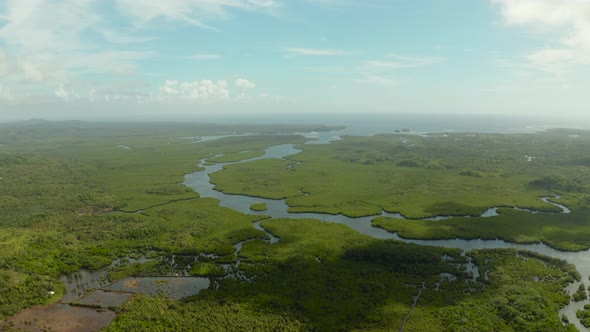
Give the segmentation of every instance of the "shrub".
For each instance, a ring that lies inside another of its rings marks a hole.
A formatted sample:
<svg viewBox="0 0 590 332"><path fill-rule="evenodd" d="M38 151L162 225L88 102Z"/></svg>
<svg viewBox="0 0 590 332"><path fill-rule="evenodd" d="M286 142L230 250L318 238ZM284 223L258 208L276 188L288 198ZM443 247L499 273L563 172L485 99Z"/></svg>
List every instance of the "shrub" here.
<svg viewBox="0 0 590 332"><path fill-rule="evenodd" d="M459 171L459 175L464 176L477 177L481 177L481 175L478 171L470 170L464 170L460 172Z"/></svg>

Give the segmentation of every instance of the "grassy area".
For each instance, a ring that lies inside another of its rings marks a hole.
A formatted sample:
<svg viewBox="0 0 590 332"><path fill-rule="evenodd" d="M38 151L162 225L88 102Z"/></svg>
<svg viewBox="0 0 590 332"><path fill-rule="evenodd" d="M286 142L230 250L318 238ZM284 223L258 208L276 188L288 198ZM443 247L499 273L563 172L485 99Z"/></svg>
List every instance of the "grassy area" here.
<svg viewBox="0 0 590 332"><path fill-rule="evenodd" d="M258 216L244 215L228 208L219 207L216 200L208 198L203 198L197 200L171 203L165 206L151 209L144 211L146 215L160 221L159 224L165 234L159 235L157 240L152 238L147 241L154 248L171 252L187 254L203 252L222 255L234 252L233 244L248 239L258 238L266 240L266 235L252 227L252 222L259 220Z"/></svg>
<svg viewBox="0 0 590 332"><path fill-rule="evenodd" d="M586 304L583 310L578 310L576 314L576 315L580 320L583 325L588 328L590 328L590 305L588 304Z"/></svg>
<svg viewBox="0 0 590 332"><path fill-rule="evenodd" d="M42 304L48 304L56 301L63 295L65 286L56 280L46 276L37 275L33 275L0 269L0 289L3 293L0 297L0 318L6 317L11 315L33 305Z"/></svg>
<svg viewBox="0 0 590 332"><path fill-rule="evenodd" d="M302 144L303 136L274 135L320 127L314 126L223 126L188 124L95 124L72 122L0 125L0 265L0 319L32 305L55 302L64 291L57 278L63 273L106 266L117 257L146 255L186 257L203 253L216 254L191 265L190 274L210 277L220 289L203 291L196 297L175 302L161 297L139 296L125 305L108 331L181 330L279 330L283 331L397 330L421 288L420 299L408 319L405 331L479 331L562 330L557 311L568 299L560 290L577 276L571 266L539 256L505 250L479 251L470 254L490 277L474 281L464 270L465 259L457 250L426 247L368 238L343 225L310 220L266 219L260 224L282 240L271 246L264 233L251 225L259 217L220 207L215 199L204 198L182 185L183 175L197 170L198 161L207 157L211 163L256 157L270 146L287 143ZM364 215L385 209L415 216L473 213L491 205L515 205L551 210L556 208L537 199L558 190L564 196L558 200L575 210L571 215L550 214L534 215L503 208L501 216L487 219L451 219L436 223L416 222L403 231L424 237L501 234L521 239L525 236L572 249L584 247L588 212L587 175L585 133L562 150L566 133L554 132L534 137L540 145L531 143L531 135L447 137L381 136L370 138L349 137L333 145L303 146L304 152L292 157L303 162L267 160L231 166L215 175L215 180L224 190L287 198L293 209ZM143 264L130 264L111 272L111 278L155 273L162 263L156 261ZM202 136L235 134L242 132L259 132L264 134L192 143ZM251 283L228 277L220 264L232 264L241 261L237 268ZM528 162L520 154L543 154L545 163ZM234 256L234 244L244 241L239 257ZM392 220L378 219L375 224L385 228ZM456 281L442 279L442 273L455 275ZM431 228L447 224L448 228Z"/></svg>
<svg viewBox="0 0 590 332"><path fill-rule="evenodd" d="M111 207L126 211L133 211L172 201L198 197L198 194L182 185L184 175L198 170L197 163L201 159L221 154L237 157L242 151L252 151L247 154L257 154L273 144L301 143L306 140L301 136L286 135L290 132L323 129L319 125L263 126L238 126L203 124L120 124L73 122L26 123L18 125L4 125L0 134L0 153L17 155L3 163L18 162L11 159L22 158L23 154L32 154L37 158L61 163L74 162L85 168L84 174L89 182L116 197L116 201L110 203ZM197 139L193 136L224 135L258 132L265 135L254 135L243 137L231 137L199 143L192 143ZM0 168L0 177L10 178L10 174Z"/></svg>
<svg viewBox="0 0 590 332"><path fill-rule="evenodd" d="M287 160L270 159L231 165L211 175L216 188L227 193L242 194L276 199L285 198L291 212L318 212L334 214L342 213L351 217L380 214L382 210L400 213L409 218L421 218L436 215L477 216L490 207L521 207L547 212L561 212L560 208L542 201L539 197L561 194L560 198L550 200L569 206L574 212L570 214L534 214L507 208L499 208L500 216L489 218L456 218L439 221L402 220L379 218L373 222L375 226L398 232L404 237L429 239L464 238L503 239L519 243L544 242L561 249L578 250L590 248L590 162L580 156L589 153L590 133L583 131L575 131L577 137L572 138L571 131L555 130L541 133L516 135L498 134L446 134L428 136L379 135L372 137L349 137L328 145L302 145L303 152L289 157L302 162L298 164Z"/></svg>
<svg viewBox="0 0 590 332"><path fill-rule="evenodd" d="M57 300L64 287L57 279L60 274L73 272L82 268L95 269L110 264L113 259L132 253L147 253L156 251L162 254L208 252L222 255L233 252L232 244L249 238L264 238L265 234L252 228L253 218L219 206L214 199L198 199L198 194L181 184L185 173L196 171L199 159L222 153L231 154L246 150L261 151L277 143L300 143L305 140L302 136L282 135L292 131L316 130L318 126L240 126L236 127L192 124L104 124L77 122L41 122L0 124L0 279L0 305L0 319L34 304L44 304ZM188 136L222 135L256 131L266 135L243 138L229 138L192 144ZM141 272L143 266L119 272L119 276ZM49 291L57 292L55 296L46 296ZM116 212L144 210L140 213Z"/></svg>
<svg viewBox="0 0 590 332"><path fill-rule="evenodd" d="M247 303L233 302L221 303L217 301L181 302L172 301L163 297L150 297L140 295L125 305L122 312L109 327L104 332L182 331L305 331L305 324L293 317L285 314L278 315L270 310L263 312L254 310Z"/></svg>
<svg viewBox="0 0 590 332"><path fill-rule="evenodd" d="M255 280L251 283L239 283L232 279L224 279L217 291L204 291L197 296L179 303L172 303L164 299L143 297L126 305L121 314L110 327L109 331L132 331L144 327L185 329L206 321L220 331L231 331L238 320L246 330L353 331L398 331L402 321L409 311L414 297L420 288L424 287L417 306L407 320L406 331L565 331L557 314L559 308L569 301L569 297L561 292L564 286L578 276L571 266L557 260L547 259L536 255L508 250L486 250L470 253L479 264L488 271L489 280L480 279L475 282L464 272L461 263L464 259L457 250L418 246L392 241L376 240L359 234L342 225L309 220L270 219L263 222L263 226L281 238L281 242L271 245L263 241L252 241L245 243L240 254L242 261L240 269ZM451 273L458 278L454 281L441 281L440 273ZM268 326L258 328L252 320L252 316L268 322ZM452 259L447 261L440 258L446 254ZM235 308L228 313L227 307Z"/></svg>
<svg viewBox="0 0 590 332"><path fill-rule="evenodd" d="M570 137L571 132L551 131L543 133L520 135L482 134L451 134L427 136L378 135L373 137L351 137L326 145L303 145L303 152L289 157L302 162L298 164L283 160L262 160L228 166L211 176L218 189L228 193L270 198L286 198L291 212L319 212L335 214L342 213L351 217L378 214L383 210L400 213L409 218L421 218L436 215L479 215L491 206L530 208L554 213L560 209L540 200L540 196L552 196L555 191L563 194L563 202L573 207L588 206L590 171L583 156L590 153L590 133L576 131L578 138ZM300 189L309 194L302 196ZM535 156L529 162L527 156Z"/></svg>
<svg viewBox="0 0 590 332"><path fill-rule="evenodd" d="M253 204L252 204L250 208L253 211L266 211L267 209L267 204L263 202L257 202Z"/></svg>
<svg viewBox="0 0 590 332"><path fill-rule="evenodd" d="M487 239L501 238L507 241L521 243L537 243L541 241L553 247L564 250L578 251L590 248L590 210L586 208L580 208L569 214L532 214L528 212L511 209L499 209L500 215L486 218L455 218L437 221L403 220L384 217L378 217L373 220L373 226L380 227L392 232L398 232L400 236L407 238L434 239L446 239L457 238L474 239L478 238Z"/></svg>
<svg viewBox="0 0 590 332"><path fill-rule="evenodd" d="M442 305L432 314L439 319L436 322L442 331L555 331L576 330L572 325L563 326L557 314L560 308L569 302L569 296L563 293L563 287L579 277L571 265L564 265L562 261L544 258L538 255L521 252L516 256L514 250L482 250L470 253L476 260L479 266L488 271L489 279L485 281L486 287L483 292L457 302L453 305L445 305L448 300L443 293L436 293L433 302ZM432 310L432 307L418 307L416 311L417 316ZM550 279L543 282L537 282L535 277Z"/></svg>

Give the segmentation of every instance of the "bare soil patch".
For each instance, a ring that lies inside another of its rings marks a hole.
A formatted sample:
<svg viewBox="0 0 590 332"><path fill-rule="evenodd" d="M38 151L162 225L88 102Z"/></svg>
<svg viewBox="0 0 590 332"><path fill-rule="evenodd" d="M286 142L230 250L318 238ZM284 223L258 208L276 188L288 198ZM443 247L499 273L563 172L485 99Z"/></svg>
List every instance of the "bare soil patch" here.
<svg viewBox="0 0 590 332"><path fill-rule="evenodd" d="M115 317L115 313L109 310L83 307L71 306L67 304L56 303L48 306L36 306L23 311L12 317L4 321L0 322L0 331L9 331L13 330L18 331L37 332L48 331L71 332L88 332L97 331L109 325Z"/></svg>

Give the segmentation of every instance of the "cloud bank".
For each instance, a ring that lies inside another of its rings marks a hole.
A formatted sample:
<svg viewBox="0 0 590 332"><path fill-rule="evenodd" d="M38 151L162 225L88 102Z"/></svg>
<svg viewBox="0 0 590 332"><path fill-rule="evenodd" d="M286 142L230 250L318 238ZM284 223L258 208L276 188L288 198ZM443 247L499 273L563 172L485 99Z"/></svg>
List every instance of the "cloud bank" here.
<svg viewBox="0 0 590 332"><path fill-rule="evenodd" d="M559 37L549 45L530 52L524 55L525 60L534 68L550 73L563 80L565 75L577 65L590 65L590 1L584 0L492 0L492 3L499 7L505 23L509 26L524 26L533 28L540 34L558 33Z"/></svg>

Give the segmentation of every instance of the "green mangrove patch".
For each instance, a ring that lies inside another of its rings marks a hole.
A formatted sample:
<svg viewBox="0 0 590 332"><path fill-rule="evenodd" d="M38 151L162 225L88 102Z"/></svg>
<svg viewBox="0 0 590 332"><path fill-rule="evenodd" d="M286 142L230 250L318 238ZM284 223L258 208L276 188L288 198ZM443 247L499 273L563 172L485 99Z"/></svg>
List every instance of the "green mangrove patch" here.
<svg viewBox="0 0 590 332"><path fill-rule="evenodd" d="M216 188L224 192L276 199L285 198L291 212L317 212L335 214L341 213L351 217L379 214L382 210L398 212L407 217L417 219L436 215L477 216L492 206L526 208L546 212L560 212L559 208L538 199L544 196L553 196L555 191L561 193L565 202L573 207L588 206L590 169L579 164L579 156L590 154L590 134L577 130L578 137L573 141L570 131L555 130L533 134L452 134L421 136L393 135L378 135L370 137L345 136L343 140L323 145L301 145L302 152L289 157L301 163L284 160L261 160L227 166L211 176ZM527 156L539 156L530 161ZM301 187L308 195L300 194Z"/></svg>
<svg viewBox="0 0 590 332"><path fill-rule="evenodd" d="M257 202L253 204L252 204L250 208L253 211L266 211L267 209L267 204L263 202Z"/></svg>

